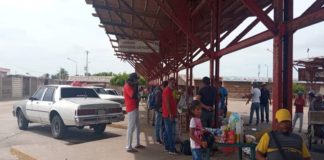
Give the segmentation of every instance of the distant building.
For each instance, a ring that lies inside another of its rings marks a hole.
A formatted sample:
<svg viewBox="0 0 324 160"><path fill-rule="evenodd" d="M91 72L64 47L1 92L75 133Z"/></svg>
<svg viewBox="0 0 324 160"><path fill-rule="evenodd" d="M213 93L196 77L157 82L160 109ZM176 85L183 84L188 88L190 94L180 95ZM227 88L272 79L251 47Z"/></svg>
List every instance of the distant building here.
<svg viewBox="0 0 324 160"><path fill-rule="evenodd" d="M2 77L7 76L10 71L10 69L0 67L0 77Z"/></svg>
<svg viewBox="0 0 324 160"><path fill-rule="evenodd" d="M75 81L81 82L82 83L86 83L88 85L92 85L104 87L109 87L110 85L110 81L112 77L113 76L69 76L68 80L67 81L71 83Z"/></svg>

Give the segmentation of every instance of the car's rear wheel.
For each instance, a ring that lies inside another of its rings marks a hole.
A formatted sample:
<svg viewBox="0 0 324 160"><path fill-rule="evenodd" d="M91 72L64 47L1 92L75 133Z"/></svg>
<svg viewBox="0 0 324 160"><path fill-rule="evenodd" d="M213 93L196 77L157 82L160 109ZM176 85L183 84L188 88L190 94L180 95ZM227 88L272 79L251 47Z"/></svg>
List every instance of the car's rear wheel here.
<svg viewBox="0 0 324 160"><path fill-rule="evenodd" d="M57 139L59 139L63 138L64 135L66 130L66 127L62 120L60 116L56 115L55 114L51 122L51 126L52 136Z"/></svg>
<svg viewBox="0 0 324 160"><path fill-rule="evenodd" d="M103 134L103 132L104 132L106 128L106 124L96 124L98 125L94 125L93 128L95 133L101 135L99 134Z"/></svg>
<svg viewBox="0 0 324 160"><path fill-rule="evenodd" d="M26 130L28 127L29 123L28 121L25 117L22 111L20 110L18 110L17 113L17 120L19 129L24 130Z"/></svg>

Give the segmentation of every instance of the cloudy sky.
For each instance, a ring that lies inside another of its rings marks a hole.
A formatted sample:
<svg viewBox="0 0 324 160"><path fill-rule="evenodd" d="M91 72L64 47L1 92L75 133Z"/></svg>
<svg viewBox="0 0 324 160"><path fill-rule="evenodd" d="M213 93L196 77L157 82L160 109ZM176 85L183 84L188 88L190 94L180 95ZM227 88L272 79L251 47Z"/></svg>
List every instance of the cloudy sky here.
<svg viewBox="0 0 324 160"><path fill-rule="evenodd" d="M99 20L90 14L95 12L92 6L86 5L85 0L30 0L26 1L20 0L0 0L0 67L10 68L12 74L29 74L39 76L45 73L55 74L61 67L67 69L70 74L75 74L75 64L66 58L71 58L78 62L78 70L79 74L83 74L85 64L86 50L90 50L89 59L90 63L89 68L90 73L94 73L108 71L117 72L131 72L135 70L128 64L123 62L116 58L104 30L98 27ZM233 76L258 77L258 67L260 64L260 77L266 77L268 67L268 75L272 77L272 53L266 49L272 50L272 40L244 49L223 57L221 60L221 76ZM309 48L309 57L324 55L323 33L324 22L315 25L298 31L294 36L294 59L308 58L307 48ZM295 0L295 17L300 15L314 0ZM194 68L194 77L201 77L209 74L209 64L205 63ZM258 25L248 36L258 33L266 29L263 25ZM250 18L240 27L241 29L254 19ZM234 33L228 38L230 39L234 37ZM295 72L294 77L298 77ZM224 42L225 45L229 40Z"/></svg>

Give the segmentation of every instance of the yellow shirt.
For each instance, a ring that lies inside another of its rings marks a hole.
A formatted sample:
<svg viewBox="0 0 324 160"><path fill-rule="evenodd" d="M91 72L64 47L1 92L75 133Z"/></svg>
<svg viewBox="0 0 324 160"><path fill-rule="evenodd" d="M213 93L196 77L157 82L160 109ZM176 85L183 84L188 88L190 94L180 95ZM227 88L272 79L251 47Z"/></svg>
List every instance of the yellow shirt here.
<svg viewBox="0 0 324 160"><path fill-rule="evenodd" d="M256 150L262 153L263 154L264 154L268 152L272 152L278 150L277 148L268 148L269 143L270 139L270 137L268 133L265 133L261 138L256 148ZM307 158L311 156L305 144L303 142L302 150L301 155L302 153L303 158Z"/></svg>

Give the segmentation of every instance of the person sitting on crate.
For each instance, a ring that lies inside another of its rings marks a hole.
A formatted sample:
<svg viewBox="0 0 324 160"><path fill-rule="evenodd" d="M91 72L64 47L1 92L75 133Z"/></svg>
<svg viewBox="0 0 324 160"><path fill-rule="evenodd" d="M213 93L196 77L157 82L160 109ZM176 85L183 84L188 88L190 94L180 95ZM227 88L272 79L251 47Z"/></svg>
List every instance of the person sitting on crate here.
<svg viewBox="0 0 324 160"><path fill-rule="evenodd" d="M277 130L266 133L262 136L256 148L256 160L288 160L288 158L292 160L310 160L311 156L301 136L292 132L291 113L286 109L279 109L275 115L275 120L277 123Z"/></svg>

